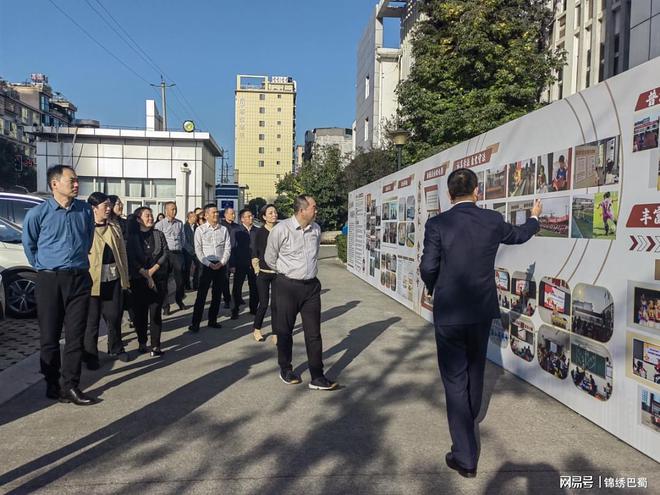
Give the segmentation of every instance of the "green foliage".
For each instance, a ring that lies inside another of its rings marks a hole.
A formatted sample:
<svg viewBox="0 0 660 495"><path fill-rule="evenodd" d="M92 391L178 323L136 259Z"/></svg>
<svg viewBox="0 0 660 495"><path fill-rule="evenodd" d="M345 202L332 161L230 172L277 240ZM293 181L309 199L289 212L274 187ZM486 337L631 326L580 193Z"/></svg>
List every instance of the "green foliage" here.
<svg viewBox="0 0 660 495"><path fill-rule="evenodd" d="M347 261L347 235L339 234L336 238L336 242L337 254L338 258L344 263L348 262Z"/></svg>
<svg viewBox="0 0 660 495"><path fill-rule="evenodd" d="M426 18L420 21L413 39L414 62L410 75L398 88L401 122L401 126L412 132L406 150L411 161L416 162L462 141L466 140L528 113L540 107L542 93L554 80L554 75L564 64L565 53L552 53L546 42L553 15L544 0L428 0L420 4Z"/></svg>
<svg viewBox="0 0 660 495"><path fill-rule="evenodd" d="M346 167L344 171L346 188L346 192L351 191L377 180L396 171L396 153L394 150L380 149L377 149L366 152L360 151Z"/></svg>
<svg viewBox="0 0 660 495"><path fill-rule="evenodd" d="M290 217L293 215L293 208L295 196L291 197L288 193L278 195L274 203L278 213L279 218L282 219Z"/></svg>

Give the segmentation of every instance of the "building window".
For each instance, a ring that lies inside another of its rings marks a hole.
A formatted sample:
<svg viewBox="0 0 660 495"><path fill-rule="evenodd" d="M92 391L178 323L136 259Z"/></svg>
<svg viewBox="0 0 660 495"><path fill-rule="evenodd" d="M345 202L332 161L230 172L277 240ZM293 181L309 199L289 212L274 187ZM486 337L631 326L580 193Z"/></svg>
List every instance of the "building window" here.
<svg viewBox="0 0 660 495"><path fill-rule="evenodd" d="M265 134L259 134L259 140L263 141L264 139L265 141Z"/></svg>
<svg viewBox="0 0 660 495"><path fill-rule="evenodd" d="M94 179L91 177L78 177L79 189L78 193L80 197L88 196L95 191Z"/></svg>
<svg viewBox="0 0 660 495"><path fill-rule="evenodd" d="M160 198L167 197L176 197L176 179L153 179L154 191L154 197Z"/></svg>
<svg viewBox="0 0 660 495"><path fill-rule="evenodd" d="M370 78L368 74L365 78L365 93L364 98L366 99L369 97L370 93Z"/></svg>
<svg viewBox="0 0 660 495"><path fill-rule="evenodd" d="M126 179L126 195L130 197L144 197L144 192L143 181L140 179Z"/></svg>
<svg viewBox="0 0 660 495"><path fill-rule="evenodd" d="M282 95L280 94L278 94L277 97L279 99L281 99Z"/></svg>
<svg viewBox="0 0 660 495"><path fill-rule="evenodd" d="M279 112L281 112L282 108L280 107L278 107L277 110Z"/></svg>
<svg viewBox="0 0 660 495"><path fill-rule="evenodd" d="M575 9L574 28L577 29L581 26L581 6L582 5L578 4L575 7Z"/></svg>
<svg viewBox="0 0 660 495"><path fill-rule="evenodd" d="M259 121L259 127L265 127L265 121Z"/></svg>
<svg viewBox="0 0 660 495"><path fill-rule="evenodd" d="M122 180L118 178L105 178L105 186L104 190L105 194L112 195L122 196L123 191L122 184Z"/></svg>
<svg viewBox="0 0 660 495"><path fill-rule="evenodd" d="M364 125L364 140L367 141L369 140L369 119L367 118L365 118Z"/></svg>
<svg viewBox="0 0 660 495"><path fill-rule="evenodd" d="M258 150L259 154L263 154L265 152L264 147L259 147Z"/></svg>
<svg viewBox="0 0 660 495"><path fill-rule="evenodd" d="M278 139L281 138L281 134L277 134L277 137Z"/></svg>
<svg viewBox="0 0 660 495"><path fill-rule="evenodd" d="M266 95L264 94L259 94L259 100L264 101L266 99Z"/></svg>
<svg viewBox="0 0 660 495"><path fill-rule="evenodd" d="M41 109L44 113L45 112L49 111L49 100L47 96L42 94L40 96L40 111Z"/></svg>
<svg viewBox="0 0 660 495"><path fill-rule="evenodd" d="M266 113L265 112L265 107L260 107L259 109L259 113L262 114Z"/></svg>
<svg viewBox="0 0 660 495"><path fill-rule="evenodd" d="M277 125L279 126L283 123L281 121L277 121Z"/></svg>
<svg viewBox="0 0 660 495"><path fill-rule="evenodd" d="M275 162L277 163L275 164L280 165L281 162L279 160Z"/></svg>
<svg viewBox="0 0 660 495"><path fill-rule="evenodd" d="M604 43L600 43L599 52L599 58L598 81L600 82L602 81L604 77L605 55L605 47Z"/></svg>
<svg viewBox="0 0 660 495"><path fill-rule="evenodd" d="M279 148L278 146L276 149L277 152L280 152L281 150L280 146Z"/></svg>
<svg viewBox="0 0 660 495"><path fill-rule="evenodd" d="M259 160L258 162L258 166L262 168L266 165L265 164L263 160Z"/></svg>

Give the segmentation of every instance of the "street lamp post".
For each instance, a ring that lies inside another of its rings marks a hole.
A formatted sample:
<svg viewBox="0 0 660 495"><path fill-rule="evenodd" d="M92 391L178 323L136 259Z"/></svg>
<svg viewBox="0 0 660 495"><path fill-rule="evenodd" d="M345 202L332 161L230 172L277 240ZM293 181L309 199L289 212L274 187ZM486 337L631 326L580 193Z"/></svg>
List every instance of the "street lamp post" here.
<svg viewBox="0 0 660 495"><path fill-rule="evenodd" d="M402 148L407 142L410 133L406 130L401 128L399 128L394 131L392 131L390 135L397 149L397 170L401 170L402 160Z"/></svg>

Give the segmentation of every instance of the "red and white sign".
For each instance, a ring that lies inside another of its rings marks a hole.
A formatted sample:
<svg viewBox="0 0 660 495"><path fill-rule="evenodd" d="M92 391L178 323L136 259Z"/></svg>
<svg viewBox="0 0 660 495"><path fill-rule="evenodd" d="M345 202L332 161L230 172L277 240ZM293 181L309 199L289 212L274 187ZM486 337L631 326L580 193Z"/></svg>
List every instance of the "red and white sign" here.
<svg viewBox="0 0 660 495"><path fill-rule="evenodd" d="M454 161L453 166L453 171L461 168L470 168L485 164L489 162L491 158L493 150L490 146L489 148L479 152L459 159Z"/></svg>
<svg viewBox="0 0 660 495"><path fill-rule="evenodd" d="M630 215L626 224L626 227L633 228L660 228L660 203L652 203L650 204L644 204L634 205Z"/></svg>
<svg viewBox="0 0 660 495"><path fill-rule="evenodd" d="M660 104L660 87L659 87L641 94L638 98L637 103L635 107L635 111L638 111L653 107Z"/></svg>
<svg viewBox="0 0 660 495"><path fill-rule="evenodd" d="M383 193L387 193L393 191L395 187L396 183L397 182L392 182L383 186L382 191Z"/></svg>
<svg viewBox="0 0 660 495"><path fill-rule="evenodd" d="M402 188L407 187L411 185L413 181L414 175L410 175L410 176L405 178L398 181L398 189Z"/></svg>
<svg viewBox="0 0 660 495"><path fill-rule="evenodd" d="M426 171L424 175L424 179L425 181L437 178L444 176L449 165L449 162L445 162L439 166Z"/></svg>

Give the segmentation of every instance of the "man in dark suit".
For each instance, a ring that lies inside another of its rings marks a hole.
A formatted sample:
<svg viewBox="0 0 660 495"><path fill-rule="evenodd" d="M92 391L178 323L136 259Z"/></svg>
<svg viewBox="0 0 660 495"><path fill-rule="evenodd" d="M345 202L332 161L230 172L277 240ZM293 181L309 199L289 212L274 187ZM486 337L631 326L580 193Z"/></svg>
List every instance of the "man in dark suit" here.
<svg viewBox="0 0 660 495"><path fill-rule="evenodd" d="M194 248L194 232L197 226L197 215L191 211L186 216L187 220L183 227L184 239L183 251L184 257L184 277L185 289L190 290L191 288L196 290L198 285L194 283L191 285L190 279L193 268L196 264L196 260Z"/></svg>
<svg viewBox="0 0 660 495"><path fill-rule="evenodd" d="M251 241L252 236L256 229L253 225L253 214L249 209L245 208L239 212L240 224L238 228L234 229L232 241L232 253L229 262L230 270L233 270L234 276L232 295L232 308L231 319L236 319L239 317L240 305L244 281L247 276L249 289L249 305L250 313L254 315L258 307L258 296L256 282L256 276L252 264Z"/></svg>
<svg viewBox="0 0 660 495"><path fill-rule="evenodd" d="M231 245L235 246L235 233L239 226L235 221L236 215L234 208L228 207L223 210L221 225L225 227L229 233ZM222 296L224 300L225 308L231 308L230 275L235 272L234 268L229 267L229 268L226 272L226 277L222 284ZM241 298L238 305L245 303Z"/></svg>
<svg viewBox="0 0 660 495"><path fill-rule="evenodd" d="M453 205L451 209L427 221L425 228L424 249L420 267L421 277L429 293L434 295L434 319L439 367L445 390L448 421L453 444L446 456L447 465L466 477L475 477L478 457L475 427L481 404L487 346L492 319L500 317L494 274L494 264L499 244L522 244L531 238L539 229L538 217L542 210L540 201L535 201L530 217L524 225L518 227L505 222L500 213L477 207L478 181L476 174L468 169L460 169L451 173L446 184Z"/></svg>

